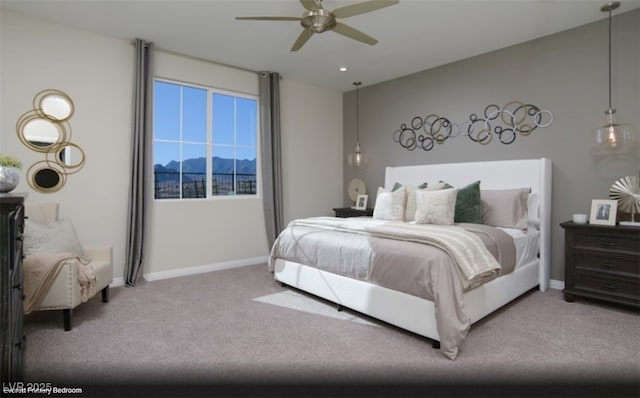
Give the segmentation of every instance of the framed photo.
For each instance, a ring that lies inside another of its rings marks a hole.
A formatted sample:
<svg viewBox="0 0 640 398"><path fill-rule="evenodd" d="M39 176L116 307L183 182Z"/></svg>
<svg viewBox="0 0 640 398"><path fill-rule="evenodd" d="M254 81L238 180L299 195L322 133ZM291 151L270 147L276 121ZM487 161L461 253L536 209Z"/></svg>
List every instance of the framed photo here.
<svg viewBox="0 0 640 398"><path fill-rule="evenodd" d="M366 207L368 199L368 195L358 195L356 200L356 204L354 207L355 210L366 210Z"/></svg>
<svg viewBox="0 0 640 398"><path fill-rule="evenodd" d="M615 200L601 200L597 199L592 201L590 219L590 224L611 225L615 225L616 223L617 206L618 202Z"/></svg>

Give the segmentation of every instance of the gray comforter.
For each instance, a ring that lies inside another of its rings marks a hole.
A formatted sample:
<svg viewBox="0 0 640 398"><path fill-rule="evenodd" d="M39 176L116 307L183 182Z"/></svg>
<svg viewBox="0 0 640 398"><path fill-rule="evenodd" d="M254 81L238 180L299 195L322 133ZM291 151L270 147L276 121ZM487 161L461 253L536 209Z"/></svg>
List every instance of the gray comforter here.
<svg viewBox="0 0 640 398"><path fill-rule="evenodd" d="M339 219L328 217L293 221L279 236L273 246L269 263L271 271L276 258L280 258L318 268L329 272L365 281L430 300L434 302L437 327L443 354L451 359L455 358L470 326L470 319L464 312L463 292L501 275L511 272L515 265L515 248L511 237L499 229L477 224L458 224L451 226L420 225L392 222L382 222L366 218ZM464 238L461 242L470 242L473 250L448 245L445 230ZM434 226L436 235L445 234L436 239L428 236L434 234ZM480 267L467 262L483 263Z"/></svg>

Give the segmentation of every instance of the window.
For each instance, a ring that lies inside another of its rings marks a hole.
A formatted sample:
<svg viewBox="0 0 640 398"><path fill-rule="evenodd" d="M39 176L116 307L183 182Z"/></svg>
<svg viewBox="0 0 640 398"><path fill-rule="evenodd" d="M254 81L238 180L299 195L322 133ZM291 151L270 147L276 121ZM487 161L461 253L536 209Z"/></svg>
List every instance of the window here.
<svg viewBox="0 0 640 398"><path fill-rule="evenodd" d="M154 85L153 139L154 191L156 199L186 199L236 195L255 195L257 191L257 101L256 97L237 94L163 80L155 80Z"/></svg>

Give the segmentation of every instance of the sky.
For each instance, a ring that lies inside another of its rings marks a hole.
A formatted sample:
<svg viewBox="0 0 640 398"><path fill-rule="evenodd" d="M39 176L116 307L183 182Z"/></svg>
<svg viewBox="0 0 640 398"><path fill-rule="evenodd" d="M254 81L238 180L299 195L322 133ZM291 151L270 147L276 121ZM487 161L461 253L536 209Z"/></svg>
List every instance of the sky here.
<svg viewBox="0 0 640 398"><path fill-rule="evenodd" d="M178 161L182 150L182 160L207 156L207 94L212 94L211 103L213 118L213 157L244 159L252 160L256 158L257 132L257 99L224 94L193 86L182 85L156 80L154 84L154 113L153 117L154 129L154 164L165 165L173 160ZM183 144L162 140L179 140L182 135Z"/></svg>

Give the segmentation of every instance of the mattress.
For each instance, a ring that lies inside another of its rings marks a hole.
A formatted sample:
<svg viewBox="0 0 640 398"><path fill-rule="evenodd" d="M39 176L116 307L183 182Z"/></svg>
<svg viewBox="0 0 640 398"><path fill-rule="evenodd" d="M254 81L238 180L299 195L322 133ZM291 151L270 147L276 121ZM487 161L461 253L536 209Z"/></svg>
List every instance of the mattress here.
<svg viewBox="0 0 640 398"><path fill-rule="evenodd" d="M511 236L514 241L516 252L516 259L515 270L522 266L538 260L539 250L540 232L535 229L524 230L509 228L498 228Z"/></svg>

